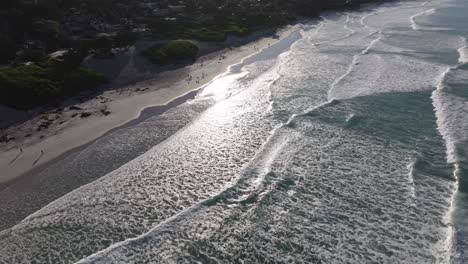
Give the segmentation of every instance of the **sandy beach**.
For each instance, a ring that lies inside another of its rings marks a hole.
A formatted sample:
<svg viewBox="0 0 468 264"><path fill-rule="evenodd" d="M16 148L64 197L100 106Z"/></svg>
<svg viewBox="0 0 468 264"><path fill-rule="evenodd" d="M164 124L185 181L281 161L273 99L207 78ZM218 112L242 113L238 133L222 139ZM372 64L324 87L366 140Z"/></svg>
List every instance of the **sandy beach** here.
<svg viewBox="0 0 468 264"><path fill-rule="evenodd" d="M156 74L151 78L115 89L110 89L93 98L79 101L79 98L74 98L67 103L67 107L47 111L19 124L11 126L2 131L2 135L8 138L8 142L0 143L0 185L5 184L26 173L47 163L68 151L95 140L110 130L120 126L138 117L143 109L154 106L165 105L177 98L200 88L218 76L226 72L231 65L241 62L245 58L274 43L298 29L293 27L286 27L279 30L277 34L259 38L244 45L213 52L201 57L193 64L179 69L166 71ZM138 75L133 59L128 61L120 75Z"/></svg>

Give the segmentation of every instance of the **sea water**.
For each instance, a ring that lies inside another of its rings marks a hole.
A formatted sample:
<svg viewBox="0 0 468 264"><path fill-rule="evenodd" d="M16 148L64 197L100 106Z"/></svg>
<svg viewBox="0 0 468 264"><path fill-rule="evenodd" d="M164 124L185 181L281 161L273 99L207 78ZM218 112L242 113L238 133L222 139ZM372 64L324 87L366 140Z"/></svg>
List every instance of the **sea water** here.
<svg viewBox="0 0 468 264"><path fill-rule="evenodd" d="M0 234L0 262L9 263L49 262L110 263L458 263L468 262L468 160L468 68L467 64L468 4L465 0L435 0L394 2L363 7L359 10L326 13L319 19L301 24L300 29L286 38L238 64L203 88L196 98L133 127L118 130L47 170L49 174L71 174L96 180L63 196Z"/></svg>

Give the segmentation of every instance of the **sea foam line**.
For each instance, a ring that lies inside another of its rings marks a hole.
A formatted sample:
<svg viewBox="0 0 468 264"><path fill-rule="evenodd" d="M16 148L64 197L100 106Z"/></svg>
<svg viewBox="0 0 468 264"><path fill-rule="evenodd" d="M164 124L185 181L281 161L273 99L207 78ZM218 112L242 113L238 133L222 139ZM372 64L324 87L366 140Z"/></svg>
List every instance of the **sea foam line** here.
<svg viewBox="0 0 468 264"><path fill-rule="evenodd" d="M422 28L417 24L416 19L417 17L425 15L429 15L435 13L435 9L433 7L432 9L426 10L422 12L416 14L410 17L411 27L414 30L421 30Z"/></svg>
<svg viewBox="0 0 468 264"><path fill-rule="evenodd" d="M465 44L463 47L461 47L457 50L459 54L459 58L458 62L461 64L468 64L468 46L467 39L464 37L462 37L462 39Z"/></svg>
<svg viewBox="0 0 468 264"><path fill-rule="evenodd" d="M343 27L348 31L349 31L349 33L341 37L334 39L323 41L321 42L311 43L315 46L321 45L327 43L328 43L345 39L355 34L356 32L348 27L348 24L353 21L352 20L348 14L347 17Z"/></svg>
<svg viewBox="0 0 468 264"><path fill-rule="evenodd" d="M416 167L418 161L417 157L416 159L409 164L408 164L407 168L409 171L409 173L408 174L411 187L411 191L410 191L412 199L413 198L415 198L415 173Z"/></svg>
<svg viewBox="0 0 468 264"><path fill-rule="evenodd" d="M468 48L467 41L465 37L461 37L462 41L465 42L463 46L457 49L458 53L459 53L458 64L447 68L440 76L437 82L436 90L432 94L431 98L433 102L434 107L437 120L438 129L442 136L446 142L447 148L447 161L453 163L457 162L457 158L456 143L457 139L453 138L446 123L448 123L442 99L444 90L448 88L445 83L450 73L459 69L467 65L468 61L467 54L468 56Z"/></svg>
<svg viewBox="0 0 468 264"><path fill-rule="evenodd" d="M371 27L366 24L365 21L365 20L371 16L390 11L401 9L409 9L422 7L427 5L427 4L432 1L427 1L415 6L400 6L393 8L384 8L381 10L372 12L363 16L360 20L360 23L366 28L371 29Z"/></svg>
<svg viewBox="0 0 468 264"><path fill-rule="evenodd" d="M358 64L358 59L363 55L364 55L368 54L371 48L379 41L383 38L383 35L381 35L381 32L377 32L380 36L371 41L367 47L358 54L353 55L353 59L346 72L332 83L328 92L328 98L330 102L334 99L338 99L333 96L333 92L336 90L336 86L354 70L354 66Z"/></svg>
<svg viewBox="0 0 468 264"><path fill-rule="evenodd" d="M446 239L443 243L444 248L449 252L446 258L447 263L453 262L459 254L457 247L456 231L455 222L453 215L456 210L456 198L459 193L460 171L461 170L457 150L457 142L459 139L455 138L451 132L449 126L449 122L443 100L444 90L446 89L445 82L448 76L451 72L459 69L467 64L468 64L467 51L467 41L465 37L461 37L465 45L457 49L459 55L458 64L447 68L441 75L438 81L436 89L433 92L431 97L433 104L436 117L436 121L439 132L446 143L446 154L447 162L454 164L454 169L453 174L457 184L453 186L450 202L450 206L444 218L447 223L449 223L449 227L446 235Z"/></svg>

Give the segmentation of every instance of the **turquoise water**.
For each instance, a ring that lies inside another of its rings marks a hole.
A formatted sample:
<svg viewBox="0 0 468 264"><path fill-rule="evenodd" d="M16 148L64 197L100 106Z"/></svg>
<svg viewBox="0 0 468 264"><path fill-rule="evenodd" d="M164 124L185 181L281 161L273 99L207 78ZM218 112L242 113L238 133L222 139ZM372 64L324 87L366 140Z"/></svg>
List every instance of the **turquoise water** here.
<svg viewBox="0 0 468 264"><path fill-rule="evenodd" d="M116 131L44 173L54 175L69 174L97 179L51 203L13 227L0 233L0 262L11 263L47 262L88 263L462 263L468 262L468 222L468 198L463 194L467 189L468 112L466 27L468 20L468 2L459 0L409 1L370 5L356 11L323 14L320 19L304 23L289 37L232 67L230 72L212 81L192 100L133 127ZM84 164L78 170L74 164Z"/></svg>

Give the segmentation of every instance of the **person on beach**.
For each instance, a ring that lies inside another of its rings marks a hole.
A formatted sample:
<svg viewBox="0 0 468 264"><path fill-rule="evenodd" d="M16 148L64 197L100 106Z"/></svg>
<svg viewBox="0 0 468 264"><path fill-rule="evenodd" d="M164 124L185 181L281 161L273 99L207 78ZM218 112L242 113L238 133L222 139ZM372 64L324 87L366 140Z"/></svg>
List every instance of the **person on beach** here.
<svg viewBox="0 0 468 264"><path fill-rule="evenodd" d="M14 156L14 159L10 161L9 165L10 163L10 165L14 163L23 153L23 150L20 146L19 151L21 152L17 154L15 158Z"/></svg>
<svg viewBox="0 0 468 264"><path fill-rule="evenodd" d="M35 166L44 155L44 150L41 150L41 152L40 156L36 159L32 165L33 166Z"/></svg>

